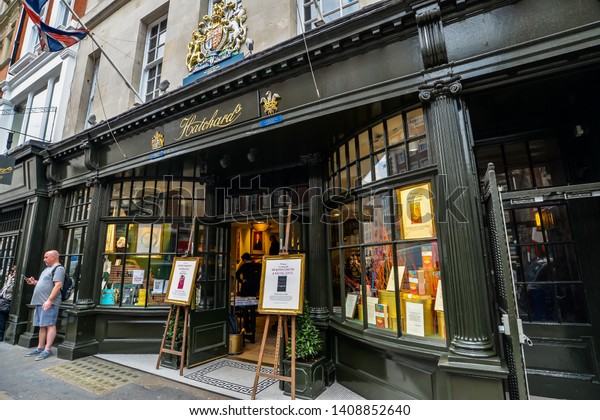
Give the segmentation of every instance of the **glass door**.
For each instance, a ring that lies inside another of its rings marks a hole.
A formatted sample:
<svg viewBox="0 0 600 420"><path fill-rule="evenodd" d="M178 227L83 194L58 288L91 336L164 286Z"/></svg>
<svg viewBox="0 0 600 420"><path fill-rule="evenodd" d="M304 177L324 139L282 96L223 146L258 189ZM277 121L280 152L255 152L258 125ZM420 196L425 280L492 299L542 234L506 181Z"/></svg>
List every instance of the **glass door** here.
<svg viewBox="0 0 600 420"><path fill-rule="evenodd" d="M187 367L193 366L227 355L228 350L227 329L227 320L229 305L229 282L228 277L229 255L229 225L204 225L201 220L195 219L194 246L194 256L199 257L201 262L196 284L196 291L194 305L190 317L189 348Z"/></svg>

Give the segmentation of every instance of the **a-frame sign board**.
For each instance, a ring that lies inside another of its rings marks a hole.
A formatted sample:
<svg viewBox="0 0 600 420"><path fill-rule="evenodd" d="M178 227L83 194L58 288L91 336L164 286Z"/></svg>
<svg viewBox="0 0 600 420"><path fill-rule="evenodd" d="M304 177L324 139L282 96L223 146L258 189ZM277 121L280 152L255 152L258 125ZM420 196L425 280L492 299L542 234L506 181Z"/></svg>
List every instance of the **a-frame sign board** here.
<svg viewBox="0 0 600 420"><path fill-rule="evenodd" d="M183 376L183 368L186 357L189 316L189 310L195 288L195 281L200 263L200 258L196 257L176 257L173 262L165 302L172 303L167 322L163 336L156 366L158 370L163 354L171 354L180 357L180 376ZM183 325L183 337L180 351L175 349L177 334L182 307L184 308ZM169 328L170 319L174 319L170 348L164 348Z"/></svg>
<svg viewBox="0 0 600 420"><path fill-rule="evenodd" d="M259 378L261 376L272 378L283 381L291 382L291 399L295 399L296 383L296 315L302 312L303 308L305 255L301 254L288 255L289 234L291 215L291 204L288 208L285 243L278 256L263 256L263 264L258 311L267 315L258 360L253 389L251 395L251 400L255 399ZM262 363L271 319L271 315L277 315L277 332L273 374L261 372ZM282 338L284 338L284 343L288 343L287 322L288 315L291 319L291 377L278 375Z"/></svg>
<svg viewBox="0 0 600 420"><path fill-rule="evenodd" d="M180 357L180 376L183 376L183 369L185 360L187 345L187 331L189 311L189 306L183 306L184 310L184 315L183 320L184 324L183 331L183 338L180 351L175 349L176 339L175 339L180 317L181 305L172 305L169 314L168 320L171 320L173 315L173 309L176 308L173 329L173 337L171 340L170 348L165 348L165 344L167 335L169 322L167 322L163 336L157 362L156 369L159 369L160 364L163 354L171 354Z"/></svg>
<svg viewBox="0 0 600 420"><path fill-rule="evenodd" d="M283 381L291 382L291 399L295 400L296 380L296 373L295 369L296 365L295 353L296 353L295 339L296 315L291 316L291 377L278 375L279 369L282 335L283 333L284 345L288 342L287 317L282 315L278 315L277 326L277 333L273 367L273 373L261 372L262 362L270 324L270 319L271 315L267 315L259 354L257 367L251 397L254 401L260 376L271 378Z"/></svg>

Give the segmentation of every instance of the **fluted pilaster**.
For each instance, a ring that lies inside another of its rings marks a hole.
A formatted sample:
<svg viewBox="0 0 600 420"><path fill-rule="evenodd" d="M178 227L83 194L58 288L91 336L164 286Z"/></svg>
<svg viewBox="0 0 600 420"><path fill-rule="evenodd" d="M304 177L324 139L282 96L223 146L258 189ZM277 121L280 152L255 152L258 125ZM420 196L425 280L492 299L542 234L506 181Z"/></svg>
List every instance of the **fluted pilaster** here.
<svg viewBox="0 0 600 420"><path fill-rule="evenodd" d="M437 191L438 232L443 279L444 305L448 327L450 357L489 358L496 355L491 337L491 324L484 261L477 208L479 195L473 173L469 170L468 153L468 145L465 138L461 133L459 109L456 97L462 89L459 76L450 76L444 79L436 80L420 87L420 99L424 102L429 138L438 162L439 173L436 177Z"/></svg>

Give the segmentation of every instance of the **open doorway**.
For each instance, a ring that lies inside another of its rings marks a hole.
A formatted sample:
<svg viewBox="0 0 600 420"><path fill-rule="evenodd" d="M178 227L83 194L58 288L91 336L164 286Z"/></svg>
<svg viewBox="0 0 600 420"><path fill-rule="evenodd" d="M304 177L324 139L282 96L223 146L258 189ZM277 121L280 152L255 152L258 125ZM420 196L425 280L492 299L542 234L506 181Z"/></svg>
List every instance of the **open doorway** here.
<svg viewBox="0 0 600 420"><path fill-rule="evenodd" d="M261 222L245 223L235 223L231 224L230 276L231 305L230 309L229 328L230 334L242 335L234 341L230 340L230 358L256 363L258 360L265 323L266 316L262 315L257 312L260 289L260 281L262 273L262 260L265 255L278 255L280 250L279 224L272 220L266 220ZM263 364L273 366L273 358L275 351L275 331L269 334L263 357Z"/></svg>

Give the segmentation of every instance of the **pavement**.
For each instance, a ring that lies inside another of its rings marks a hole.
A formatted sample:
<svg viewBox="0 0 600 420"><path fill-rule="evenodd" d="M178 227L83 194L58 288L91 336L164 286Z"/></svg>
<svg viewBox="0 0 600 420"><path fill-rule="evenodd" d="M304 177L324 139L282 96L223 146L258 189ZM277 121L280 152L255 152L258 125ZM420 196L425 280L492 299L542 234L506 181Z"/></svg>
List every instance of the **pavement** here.
<svg viewBox="0 0 600 420"><path fill-rule="evenodd" d="M29 350L17 345L12 345L2 341L0 345L0 400L249 400L256 372L256 365L229 358L218 359L190 369L186 368L180 377L179 370L162 367L156 369L157 354L105 354L90 356L72 361L58 359L54 348L54 356L37 362L33 357L23 357ZM260 376L255 400L290 400L279 388L278 381ZM325 400L362 400L363 398L335 382L316 399ZM271 368L263 367L267 373Z"/></svg>

